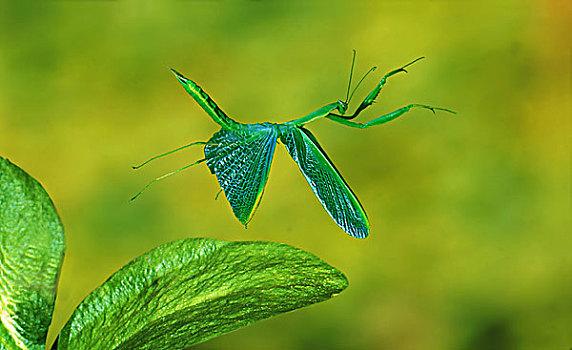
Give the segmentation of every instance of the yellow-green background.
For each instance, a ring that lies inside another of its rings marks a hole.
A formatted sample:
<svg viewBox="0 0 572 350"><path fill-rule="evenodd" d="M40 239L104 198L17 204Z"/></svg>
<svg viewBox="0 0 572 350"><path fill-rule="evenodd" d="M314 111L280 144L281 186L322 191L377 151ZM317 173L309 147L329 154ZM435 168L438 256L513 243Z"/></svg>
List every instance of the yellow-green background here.
<svg viewBox="0 0 572 350"><path fill-rule="evenodd" d="M572 261L570 183L571 43L570 33L571 7L567 1L410 1L348 2L202 1L3 1L0 13L0 152L41 181L53 199L66 227L67 252L62 272L51 340L83 297L129 260L166 241L201 235L226 240L269 240L283 242L308 250L345 272L351 282L348 289L331 301L265 321L201 345L199 349L358 349L530 348L561 349L572 346ZM372 224L368 240L353 239L342 232L324 211L282 145L278 147L263 201L247 230L237 222L224 198L214 201L219 186L204 164L163 181L132 203L128 199L150 179L203 157L200 147L177 154L135 172L129 167L150 156L196 140L206 140L218 128L176 82L166 67L174 67L201 84L230 116L242 122L281 122L298 117L345 96L351 49L357 49L357 76L374 64L378 69L357 93L356 106L383 73L422 55L428 57L405 74L392 78L375 105L362 114L364 121L413 101L455 109L457 116L418 110L384 127L357 130L323 120L309 126L363 203Z"/></svg>

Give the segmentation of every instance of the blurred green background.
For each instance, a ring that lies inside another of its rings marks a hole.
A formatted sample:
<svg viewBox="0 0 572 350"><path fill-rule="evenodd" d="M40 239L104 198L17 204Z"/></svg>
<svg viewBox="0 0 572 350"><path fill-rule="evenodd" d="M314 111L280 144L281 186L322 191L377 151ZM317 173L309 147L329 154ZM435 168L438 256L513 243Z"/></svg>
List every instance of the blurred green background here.
<svg viewBox="0 0 572 350"><path fill-rule="evenodd" d="M204 236L228 240L267 240L283 242L308 250L347 273L351 287L331 301L254 325L203 344L198 349L418 349L569 348L572 344L572 268L570 159L571 65L571 4L565 1L412 1L351 2L209 1L3 1L0 13L0 152L40 180L52 197L67 229L67 250L50 339L54 338L78 302L122 265L159 244L187 237ZM371 234L367 240L353 239L342 232L324 211L282 145L278 147L263 202L246 231L233 216L226 199L213 200L220 187L203 164L158 183L135 202L128 199L152 178L203 157L200 148L184 151L134 172L129 166L189 142L208 139L218 128L185 92L167 69L172 66L199 83L230 116L242 122L281 122L298 117L345 96L352 49L357 49L357 77L373 65L379 66L354 97L354 109L383 73L421 56L428 57L405 73L391 79L375 105L359 117L365 121L414 101L455 109L457 116L419 110L385 126L363 130L353 129L323 120L309 126L361 200L371 220Z"/></svg>

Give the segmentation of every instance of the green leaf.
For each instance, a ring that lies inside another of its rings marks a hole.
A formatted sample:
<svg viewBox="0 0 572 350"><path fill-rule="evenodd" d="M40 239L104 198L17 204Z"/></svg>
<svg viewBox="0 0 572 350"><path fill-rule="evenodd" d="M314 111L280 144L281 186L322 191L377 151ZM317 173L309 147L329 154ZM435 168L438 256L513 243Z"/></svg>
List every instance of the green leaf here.
<svg viewBox="0 0 572 350"><path fill-rule="evenodd" d="M211 239L195 238L165 244L132 261L89 295L75 311L59 336L58 350L105 349L182 349L266 318L328 299L345 289L348 283L344 275L312 254L287 245L269 242L224 242Z"/></svg>
<svg viewBox="0 0 572 350"><path fill-rule="evenodd" d="M39 183L21 169L0 156L0 349L44 349L45 342L53 311L56 293L57 282L65 248L63 228L52 202L46 192Z"/></svg>

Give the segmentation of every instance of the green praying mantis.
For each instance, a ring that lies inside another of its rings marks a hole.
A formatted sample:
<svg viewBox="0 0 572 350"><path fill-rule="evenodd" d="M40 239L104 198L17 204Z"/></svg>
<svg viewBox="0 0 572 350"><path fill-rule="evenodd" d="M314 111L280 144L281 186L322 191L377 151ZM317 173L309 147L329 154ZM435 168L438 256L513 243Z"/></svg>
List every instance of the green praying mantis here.
<svg viewBox="0 0 572 350"><path fill-rule="evenodd" d="M310 123L324 118L346 126L357 128L367 128L384 124L401 116L414 108L428 109L435 114L435 110L456 113L448 109L419 104L410 104L365 123L351 121L373 103L380 93L388 78L401 72L407 73L406 68L425 57L419 58L401 67L386 73L351 115L345 115L352 97L361 83L376 67L372 67L358 83L350 95L351 83L355 61L355 50L354 50L346 99L330 103L305 116L281 124L268 122L252 124L239 123L227 116L201 87L173 69L170 69L184 88L200 106L222 128L206 142L194 142L156 156L133 168L137 169L156 159L195 145L203 145L205 157L195 162L156 178L150 182L131 199L136 198L152 184L169 176L198 164L204 162L216 177L237 219L246 227L260 203L267 181L276 143L280 140L296 163L324 208L340 228L353 237L364 238L369 235L369 221L365 211L358 199L324 151L314 136L305 126Z"/></svg>

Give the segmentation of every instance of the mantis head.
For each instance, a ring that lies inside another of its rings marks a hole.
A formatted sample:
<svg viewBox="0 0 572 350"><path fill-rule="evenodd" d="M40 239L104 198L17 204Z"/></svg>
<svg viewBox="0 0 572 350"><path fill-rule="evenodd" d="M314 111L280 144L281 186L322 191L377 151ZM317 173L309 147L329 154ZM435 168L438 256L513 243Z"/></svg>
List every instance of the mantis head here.
<svg viewBox="0 0 572 350"><path fill-rule="evenodd" d="M338 105L337 108L340 114L343 115L344 115L348 108L348 103L340 100L337 101Z"/></svg>

